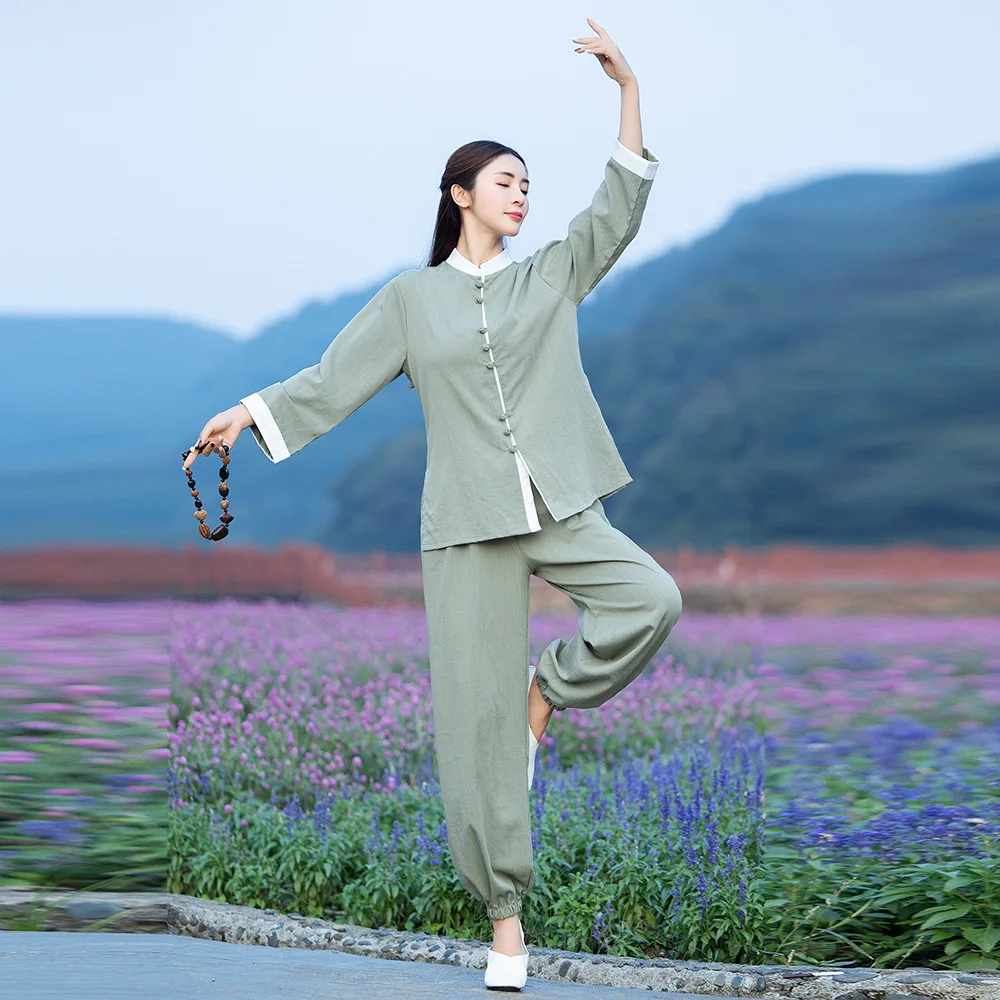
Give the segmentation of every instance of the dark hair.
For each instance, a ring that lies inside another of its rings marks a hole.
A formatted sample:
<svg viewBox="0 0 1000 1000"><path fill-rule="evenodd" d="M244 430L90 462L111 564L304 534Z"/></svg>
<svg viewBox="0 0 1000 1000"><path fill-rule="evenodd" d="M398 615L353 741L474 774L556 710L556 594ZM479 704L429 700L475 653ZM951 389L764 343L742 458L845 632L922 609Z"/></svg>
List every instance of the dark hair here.
<svg viewBox="0 0 1000 1000"><path fill-rule="evenodd" d="M461 210L452 197L450 188L456 183L468 191L475 186L475 179L480 170L498 156L508 152L524 163L523 157L513 148L492 140L475 140L461 146L452 153L447 162L440 183L440 197L431 253L427 266L435 267L447 259L456 246L461 232Z"/></svg>

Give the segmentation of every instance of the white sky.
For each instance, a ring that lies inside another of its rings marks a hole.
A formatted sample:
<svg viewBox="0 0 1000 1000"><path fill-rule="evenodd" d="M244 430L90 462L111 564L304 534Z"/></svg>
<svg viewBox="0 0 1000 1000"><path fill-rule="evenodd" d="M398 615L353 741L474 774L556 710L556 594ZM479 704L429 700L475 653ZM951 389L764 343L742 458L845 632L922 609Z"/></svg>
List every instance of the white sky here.
<svg viewBox="0 0 1000 1000"><path fill-rule="evenodd" d="M532 3L324 3L317 0L181 0L160 4L120 0L0 0L0 313L151 314L198 320L243 336L315 298L326 298L421 262L429 250L442 168L452 149L474 138L495 138L522 152L532 183L528 218L510 248L516 260L564 233L567 221L590 201L619 130L619 90L592 55L576 54L570 37L591 33L585 18L592 15L618 44L639 79L644 143L662 160L639 235L621 258L623 268L711 230L741 201L817 176L852 169L932 169L999 153L1000 3L994 0L622 0L586 5L555 0Z"/></svg>

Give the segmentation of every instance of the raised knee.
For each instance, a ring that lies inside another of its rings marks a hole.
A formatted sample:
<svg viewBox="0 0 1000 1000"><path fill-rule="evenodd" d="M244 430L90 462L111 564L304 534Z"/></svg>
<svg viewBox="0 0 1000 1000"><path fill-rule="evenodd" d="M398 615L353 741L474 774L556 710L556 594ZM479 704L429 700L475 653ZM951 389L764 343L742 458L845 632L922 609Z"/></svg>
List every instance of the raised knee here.
<svg viewBox="0 0 1000 1000"><path fill-rule="evenodd" d="M672 576L664 570L657 574L655 590L655 609L660 621L665 625L668 631L676 624L682 614L682 595Z"/></svg>

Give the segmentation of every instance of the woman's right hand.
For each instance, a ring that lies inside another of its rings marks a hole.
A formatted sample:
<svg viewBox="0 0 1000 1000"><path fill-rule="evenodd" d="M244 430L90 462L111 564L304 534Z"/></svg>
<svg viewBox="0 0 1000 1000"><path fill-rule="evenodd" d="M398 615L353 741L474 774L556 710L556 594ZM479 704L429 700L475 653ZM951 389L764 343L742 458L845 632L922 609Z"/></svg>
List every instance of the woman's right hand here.
<svg viewBox="0 0 1000 1000"><path fill-rule="evenodd" d="M245 405L240 403L235 406L212 417L205 425L196 444L191 450L182 467L188 471L198 455L220 450L223 444L233 447L241 431L253 423L253 419ZM198 445L202 446L199 452Z"/></svg>

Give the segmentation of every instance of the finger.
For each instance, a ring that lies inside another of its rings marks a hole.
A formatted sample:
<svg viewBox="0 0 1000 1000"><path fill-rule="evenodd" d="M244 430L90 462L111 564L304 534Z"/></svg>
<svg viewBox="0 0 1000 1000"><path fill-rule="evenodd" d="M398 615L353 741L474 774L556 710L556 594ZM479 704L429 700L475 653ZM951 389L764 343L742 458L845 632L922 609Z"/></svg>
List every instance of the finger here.
<svg viewBox="0 0 1000 1000"><path fill-rule="evenodd" d="M606 30L596 23L592 18L588 17L587 19L589 24L603 37L607 37L607 33Z"/></svg>

